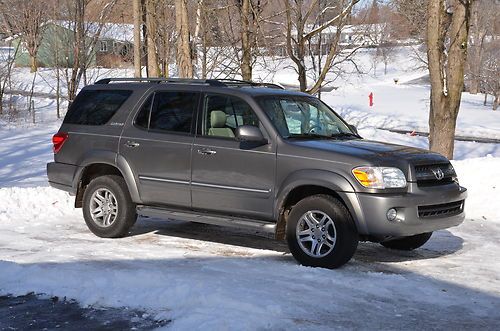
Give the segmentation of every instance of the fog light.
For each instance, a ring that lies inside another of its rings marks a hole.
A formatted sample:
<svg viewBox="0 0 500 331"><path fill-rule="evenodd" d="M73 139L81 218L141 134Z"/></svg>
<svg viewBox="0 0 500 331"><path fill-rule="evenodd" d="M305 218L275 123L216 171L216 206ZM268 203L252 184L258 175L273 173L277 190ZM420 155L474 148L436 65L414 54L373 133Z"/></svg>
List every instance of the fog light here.
<svg viewBox="0 0 500 331"><path fill-rule="evenodd" d="M386 216L389 221L394 221L396 220L398 215L397 214L397 210L393 208L392 208L387 211Z"/></svg>

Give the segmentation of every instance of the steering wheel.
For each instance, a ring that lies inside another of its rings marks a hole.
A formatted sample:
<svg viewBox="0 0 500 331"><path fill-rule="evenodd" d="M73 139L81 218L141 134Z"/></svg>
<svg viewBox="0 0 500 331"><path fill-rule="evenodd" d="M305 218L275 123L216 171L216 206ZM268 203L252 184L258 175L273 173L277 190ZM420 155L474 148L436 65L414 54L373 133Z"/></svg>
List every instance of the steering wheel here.
<svg viewBox="0 0 500 331"><path fill-rule="evenodd" d="M318 125L315 125L309 129L307 133L315 133L315 131L313 130L317 129L321 130L322 128L322 127Z"/></svg>

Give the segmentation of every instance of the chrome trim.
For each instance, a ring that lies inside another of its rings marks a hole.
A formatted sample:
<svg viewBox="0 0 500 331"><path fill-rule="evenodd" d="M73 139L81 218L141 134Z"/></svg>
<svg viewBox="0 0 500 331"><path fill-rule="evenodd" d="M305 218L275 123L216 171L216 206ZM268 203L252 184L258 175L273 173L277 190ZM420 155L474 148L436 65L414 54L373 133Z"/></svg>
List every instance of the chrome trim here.
<svg viewBox="0 0 500 331"><path fill-rule="evenodd" d="M231 190L250 192L259 193L264 193L268 194L271 190L270 189L266 190L261 189L249 188L229 186L221 185L209 184L197 182L193 182L178 180L159 178L155 177L143 176L139 176L139 179L146 180L161 182L180 184L188 185L190 184L194 186L205 187L217 188Z"/></svg>
<svg viewBox="0 0 500 331"><path fill-rule="evenodd" d="M238 151L252 153L265 154L274 155L275 153L276 152L271 152L255 150L248 150L239 148L235 148L223 146L212 144L211 145L203 144L195 142L194 145L196 147L209 148L213 148L227 150ZM236 139L235 142L237 142Z"/></svg>
<svg viewBox="0 0 500 331"><path fill-rule="evenodd" d="M260 189L248 188L229 186L222 185L208 184L203 183L195 182L190 183L194 186L208 187L224 189L240 191L252 192L259 193L270 193L271 189L266 190Z"/></svg>
<svg viewBox="0 0 500 331"><path fill-rule="evenodd" d="M188 185L191 183L188 181L177 180L160 178L154 177L143 176L139 176L139 179L146 180L154 181L171 183Z"/></svg>

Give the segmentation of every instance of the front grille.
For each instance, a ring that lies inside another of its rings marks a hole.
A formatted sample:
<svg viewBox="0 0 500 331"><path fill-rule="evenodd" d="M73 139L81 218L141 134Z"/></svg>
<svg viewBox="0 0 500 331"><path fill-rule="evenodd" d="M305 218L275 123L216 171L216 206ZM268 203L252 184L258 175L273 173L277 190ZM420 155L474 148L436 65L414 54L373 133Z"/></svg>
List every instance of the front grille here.
<svg viewBox="0 0 500 331"><path fill-rule="evenodd" d="M463 212L464 208L464 200L449 203L434 205L418 206L418 214L419 218L430 218L435 217L450 216L457 215Z"/></svg>
<svg viewBox="0 0 500 331"><path fill-rule="evenodd" d="M451 164L449 163L443 163L439 164L419 165L415 165L415 174L418 186L423 187L442 185L453 183L456 176L456 174ZM443 177L439 179L438 175L442 174Z"/></svg>

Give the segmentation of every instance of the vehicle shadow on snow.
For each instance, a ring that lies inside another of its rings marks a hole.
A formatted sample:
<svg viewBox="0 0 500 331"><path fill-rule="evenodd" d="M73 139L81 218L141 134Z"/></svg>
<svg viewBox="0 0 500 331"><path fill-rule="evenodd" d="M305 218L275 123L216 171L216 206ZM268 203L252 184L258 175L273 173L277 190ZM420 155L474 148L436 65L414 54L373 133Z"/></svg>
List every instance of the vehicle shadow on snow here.
<svg viewBox="0 0 500 331"><path fill-rule="evenodd" d="M281 241L265 238L265 235L238 229L191 222L173 221L168 221L156 219L140 218L131 231L130 236L136 236L148 233L152 233L157 235L204 241L221 244L257 249L271 250L287 254L287 258L294 262L285 241ZM442 230L434 233L429 242L419 249L412 251L400 251L388 249L377 243L360 242L357 251L353 258L359 262L371 263L374 262L401 262L419 260L431 259L453 254L459 251L463 248L463 239L453 234L447 230Z"/></svg>

